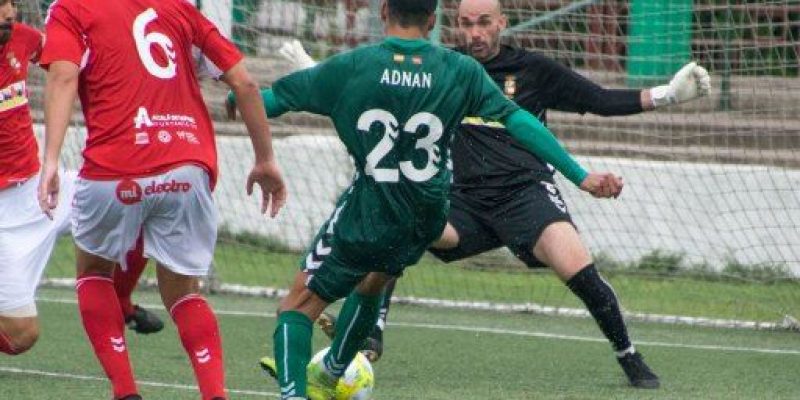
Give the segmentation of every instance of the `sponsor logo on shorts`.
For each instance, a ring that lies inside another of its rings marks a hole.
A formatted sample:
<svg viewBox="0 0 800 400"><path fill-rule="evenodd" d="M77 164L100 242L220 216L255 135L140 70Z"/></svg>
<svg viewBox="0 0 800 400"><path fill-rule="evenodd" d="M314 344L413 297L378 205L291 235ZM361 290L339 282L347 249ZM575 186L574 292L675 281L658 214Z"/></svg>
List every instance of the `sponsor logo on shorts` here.
<svg viewBox="0 0 800 400"><path fill-rule="evenodd" d="M190 191L192 187L191 183L187 182L179 182L173 179L172 181L168 182L161 183L157 183L153 181L148 185L144 188L144 194L148 196L151 195L165 193L178 193L180 192L185 193Z"/></svg>
<svg viewBox="0 0 800 400"><path fill-rule="evenodd" d="M181 182L174 180L159 183L152 181L143 189L135 180L126 179L119 182L116 189L116 194L119 201L126 205L132 205L140 202L143 196L149 196L161 194L186 193L192 189L192 184L188 182Z"/></svg>
<svg viewBox="0 0 800 400"><path fill-rule="evenodd" d="M142 198L142 189L140 185L135 181L128 179L124 179L117 184L116 191L116 196L120 202L126 205L132 205L140 202Z"/></svg>

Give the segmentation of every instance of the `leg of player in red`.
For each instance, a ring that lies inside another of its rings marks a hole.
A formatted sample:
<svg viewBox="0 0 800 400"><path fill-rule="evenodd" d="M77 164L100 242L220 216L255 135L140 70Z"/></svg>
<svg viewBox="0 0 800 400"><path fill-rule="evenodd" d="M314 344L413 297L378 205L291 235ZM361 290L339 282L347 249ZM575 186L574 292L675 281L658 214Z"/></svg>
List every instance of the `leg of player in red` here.
<svg viewBox="0 0 800 400"><path fill-rule="evenodd" d="M205 299L199 293L199 280L195 277L178 274L159 264L157 274L163 302L169 311L178 331L181 342L190 359L203 399L225 399L224 383L225 379L222 343L217 320L211 308Z"/></svg>
<svg viewBox="0 0 800 400"><path fill-rule="evenodd" d="M160 318L154 313L132 302L132 293L136 287L148 261L143 254L143 238L140 236L136 243L136 247L132 250L128 252L126 256L127 268L123 268L118 264L113 275L115 291L116 291L123 314L126 326L138 333L143 334L157 333L162 330L164 325Z"/></svg>
<svg viewBox="0 0 800 400"><path fill-rule="evenodd" d="M97 358L111 382L114 399L123 399L128 400L139 399L138 392L129 358L124 332L124 319L113 284L112 275L115 266L114 262L91 254L76 247L77 267L78 278L76 287L80 312L85 331Z"/></svg>

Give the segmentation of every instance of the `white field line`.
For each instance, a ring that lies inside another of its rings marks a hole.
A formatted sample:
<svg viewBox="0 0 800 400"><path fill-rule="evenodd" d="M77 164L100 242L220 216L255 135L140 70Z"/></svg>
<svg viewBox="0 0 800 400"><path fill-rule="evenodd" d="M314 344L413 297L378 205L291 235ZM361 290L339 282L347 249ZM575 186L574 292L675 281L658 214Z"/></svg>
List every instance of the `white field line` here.
<svg viewBox="0 0 800 400"><path fill-rule="evenodd" d="M4 372L16 374L32 375L48 377L74 380L93 381L108 382L107 377L102 377L67 373L8 367L4 367L0 366L0 372ZM165 383L161 382L136 380L136 383L141 386L165 388L188 391L199 391L196 386L189 385ZM242 395L264 397L279 398L281 394L270 392L265 392L249 390L233 389L227 389L227 393Z"/></svg>
<svg viewBox="0 0 800 400"><path fill-rule="evenodd" d="M490 311L510 313L527 313L539 315L580 318L591 318L587 309L549 306L533 303L514 303L510 304L481 301L462 301L431 298L409 297L402 297L394 296L391 301L400 304L408 304L453 309ZM624 317L629 320L645 322L733 329L776 330L800 330L800 323L794 317L787 315L783 320L775 322L727 319L644 313L623 311ZM289 292L285 289L268 287L250 286L235 284L221 284L214 292L218 294L228 294L258 297L279 298L284 296ZM42 285L53 287L74 287L76 280L67 278L42 279ZM148 279L141 281L140 286L155 287L155 281Z"/></svg>
<svg viewBox="0 0 800 400"><path fill-rule="evenodd" d="M576 336L533 331L494 328L477 326L417 323L392 321L389 325L395 327L467 332L476 333L490 333L495 334L572 341L606 343L607 339L596 337ZM745 347L678 343L643 341L635 341L636 346L648 346L716 351L741 352L787 355L800 355L800 350ZM219 309L214 311L219 315L266 318L274 319L276 315L269 313ZM70 304L76 304L77 300L58 298L38 298L37 301L53 303ZM158 309L163 306L159 304L141 304L142 306L154 309Z"/></svg>

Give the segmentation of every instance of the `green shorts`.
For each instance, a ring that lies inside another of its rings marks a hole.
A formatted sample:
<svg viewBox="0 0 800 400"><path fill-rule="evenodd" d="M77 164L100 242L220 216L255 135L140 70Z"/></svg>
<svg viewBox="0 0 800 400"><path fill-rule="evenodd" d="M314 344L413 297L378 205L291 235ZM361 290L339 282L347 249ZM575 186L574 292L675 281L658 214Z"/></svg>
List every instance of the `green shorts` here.
<svg viewBox="0 0 800 400"><path fill-rule="evenodd" d="M401 276L406 267L416 264L432 242L440 237L445 225L448 208L447 204L433 212L417 218L403 218L385 223L355 198L348 192L342 198L332 216L321 228L305 257L301 262L301 269L311 277L305 284L309 289L327 302L332 302L349 295L356 285L370 272L381 272L391 276Z"/></svg>

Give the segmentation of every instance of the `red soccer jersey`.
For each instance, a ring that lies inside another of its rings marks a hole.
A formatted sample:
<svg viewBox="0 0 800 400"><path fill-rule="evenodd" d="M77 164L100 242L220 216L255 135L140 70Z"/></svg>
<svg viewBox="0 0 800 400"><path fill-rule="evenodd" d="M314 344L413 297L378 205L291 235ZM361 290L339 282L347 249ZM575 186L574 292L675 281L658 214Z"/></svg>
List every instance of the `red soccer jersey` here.
<svg viewBox="0 0 800 400"><path fill-rule="evenodd" d="M25 181L38 172L39 166L37 143L33 133L26 84L29 62L38 60L42 43L42 36L40 32L23 24L15 23L12 28L10 40L0 48L0 190L15 182Z"/></svg>
<svg viewBox="0 0 800 400"><path fill-rule="evenodd" d="M46 26L46 39L41 64L45 67L56 61L67 61L81 66L79 92L88 131L81 176L91 179L114 179L155 175L185 163L199 164L209 171L213 188L217 172L216 150L211 120L202 98L192 59L192 45L196 46L222 71L227 71L241 61L243 55L187 0L58 0L51 5Z"/></svg>

